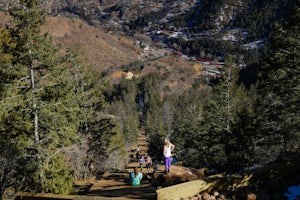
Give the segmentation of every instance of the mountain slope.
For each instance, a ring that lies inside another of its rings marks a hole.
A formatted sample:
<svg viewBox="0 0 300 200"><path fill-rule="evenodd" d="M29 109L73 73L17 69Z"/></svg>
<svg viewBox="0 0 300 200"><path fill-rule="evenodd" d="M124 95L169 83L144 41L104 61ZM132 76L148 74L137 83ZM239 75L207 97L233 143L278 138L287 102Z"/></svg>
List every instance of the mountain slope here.
<svg viewBox="0 0 300 200"><path fill-rule="evenodd" d="M121 35L111 32L101 30L89 25L84 21L80 19L76 18L56 17L48 17L42 31L47 32L51 35L55 43L60 44L63 49L69 48L78 47L82 50L83 56L87 61L87 64L99 71L103 71L109 68L113 67L117 67L128 64L136 60L137 56L140 51L140 48L134 45L134 41L127 38ZM2 26L9 21L9 17L3 13L0 13L0 26L2 23Z"/></svg>
<svg viewBox="0 0 300 200"><path fill-rule="evenodd" d="M138 47L134 46L134 42L120 35L114 34L111 32L106 32L89 25L83 21L79 19L59 17L49 17L44 27L44 31L48 31L53 38L55 42L62 44L63 48L74 47L78 46L82 49L84 56L90 64L96 69L101 71L105 70L109 68L131 63L132 62L137 59L137 54L140 50Z"/></svg>

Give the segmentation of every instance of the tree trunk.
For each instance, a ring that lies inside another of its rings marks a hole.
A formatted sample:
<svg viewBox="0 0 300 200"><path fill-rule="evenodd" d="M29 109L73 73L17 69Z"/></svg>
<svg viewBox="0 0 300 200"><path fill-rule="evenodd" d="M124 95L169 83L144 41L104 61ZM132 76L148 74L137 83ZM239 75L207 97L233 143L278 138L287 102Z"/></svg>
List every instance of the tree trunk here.
<svg viewBox="0 0 300 200"><path fill-rule="evenodd" d="M33 96L33 105L34 121L34 138L36 143L39 142L38 125L38 115L36 102L35 97L35 86L34 71L33 69L34 67L32 63L32 59L31 61L30 72L31 85ZM31 60L31 51L29 48L29 52L30 58Z"/></svg>

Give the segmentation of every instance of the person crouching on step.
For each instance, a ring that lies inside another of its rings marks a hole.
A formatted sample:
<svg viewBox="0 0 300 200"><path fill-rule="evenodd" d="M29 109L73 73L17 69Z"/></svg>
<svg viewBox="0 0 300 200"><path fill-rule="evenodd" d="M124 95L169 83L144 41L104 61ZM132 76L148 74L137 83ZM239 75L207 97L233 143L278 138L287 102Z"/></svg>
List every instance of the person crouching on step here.
<svg viewBox="0 0 300 200"><path fill-rule="evenodd" d="M139 186L141 183L142 177L143 179L143 174L139 171L137 167L135 167L134 170L134 172L131 172L130 175L130 184L133 186Z"/></svg>

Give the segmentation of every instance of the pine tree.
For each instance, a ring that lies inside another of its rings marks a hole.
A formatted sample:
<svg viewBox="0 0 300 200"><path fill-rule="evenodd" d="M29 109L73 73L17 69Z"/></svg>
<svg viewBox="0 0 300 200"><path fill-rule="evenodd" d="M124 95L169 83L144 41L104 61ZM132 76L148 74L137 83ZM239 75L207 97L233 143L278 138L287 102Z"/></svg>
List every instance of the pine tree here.
<svg viewBox="0 0 300 200"><path fill-rule="evenodd" d="M16 170L23 186L38 191L62 193L69 193L72 189L73 179L68 167L64 164L62 154L64 149L78 139L77 131L79 124L76 112L78 112L79 107L74 96L75 92L74 81L69 65L65 63L63 57L58 53L58 49L53 46L50 37L46 34L42 35L40 29L45 20L45 13L39 7L39 1L31 1L23 0L9 12L13 18L13 26L9 29L12 39L12 43L16 45L10 53L11 57L9 64L5 65L1 75L1 85L5 86L1 93L1 105L4 109L1 115L1 120L3 124L1 131L1 137L15 149L18 164ZM53 169L60 171L60 176L58 180L49 175ZM49 184L60 185L53 192Z"/></svg>
<svg viewBox="0 0 300 200"><path fill-rule="evenodd" d="M161 97L159 91L159 87L160 79L159 75L155 74L150 74L147 76L143 77L139 86L144 98L144 111L143 115L145 116L145 121L144 126L150 141L149 146L149 153L154 157L161 158L162 146L158 144L163 144L163 139L167 134L164 126L161 107L162 105Z"/></svg>
<svg viewBox="0 0 300 200"><path fill-rule="evenodd" d="M1 134L4 129L4 119L9 115L6 111L11 109L17 103L16 98L13 94L12 98L8 100L2 97L11 92L8 89L8 85L13 83L13 78L17 71L8 67L11 65L11 61L12 57L11 52L15 46L13 42L12 43L12 38L8 31L4 29L0 29L0 81L1 79L0 86L0 104L2 109L0 111L0 121L2 125L0 129ZM5 189L13 185L17 182L16 177L16 171L14 170L17 166L17 151L15 146L11 142L13 141L7 139L6 135L0 134L0 177L0 200L2 197ZM14 132L13 130L10 131ZM9 121L9 119L6 120Z"/></svg>
<svg viewBox="0 0 300 200"><path fill-rule="evenodd" d="M173 130L172 138L173 142L176 146L176 154L180 160L184 160L186 164L195 167L201 167L210 161L205 157L210 146L210 136L208 130L206 130L206 126L204 126L207 122L204 116L203 106L206 102L210 100L212 94L210 89L200 90L197 88L192 88L188 93L184 94L180 97L175 105L174 121L172 126Z"/></svg>
<svg viewBox="0 0 300 200"><path fill-rule="evenodd" d="M118 121L119 125L127 146L131 145L137 141L138 132L139 124L139 108L137 103L138 95L137 80L133 79L131 80L127 80L124 78L116 85L109 89L111 94L107 94L107 97L110 103L110 105L106 108L106 112L114 116Z"/></svg>
<svg viewBox="0 0 300 200"><path fill-rule="evenodd" d="M173 131L172 130L172 125L174 122L175 102L177 96L174 95L170 96L172 95L165 97L163 101L162 110L162 116L164 124L164 126L166 130L166 132L172 135Z"/></svg>
<svg viewBox="0 0 300 200"><path fill-rule="evenodd" d="M259 109L260 109L261 127L261 138L267 141L269 141L264 143L264 149L273 149L273 151L268 153L268 160L272 160L276 158L280 152L291 151L299 148L300 130L299 124L300 120L299 111L300 107L299 98L299 85L300 75L299 58L300 52L299 48L300 44L299 31L300 19L299 0L291 0L289 3L289 10L287 11L286 18L280 23L275 24L269 40L268 40L266 49L269 49L266 55L266 60L259 70L259 77L261 82L260 87L260 92L262 99Z"/></svg>
<svg viewBox="0 0 300 200"><path fill-rule="evenodd" d="M225 164L226 168L232 170L236 170L243 166L244 163L246 163L249 151L252 145L251 143L245 143L245 141L251 141L252 128L244 127L244 124L240 122L252 113L252 102L248 95L244 86L238 84L239 70L230 59L226 61L225 71L219 83L214 88L214 94L210 100L204 105L204 112L203 116L206 122L202 124L209 135L208 142L210 146L207 151L207 156L213 158L215 164L220 165L221 163ZM245 131L246 128L251 130ZM250 120L249 124L253 124Z"/></svg>
<svg viewBox="0 0 300 200"><path fill-rule="evenodd" d="M117 168L108 162L113 161L116 163L121 164L123 162L115 162L122 160L125 155L125 143L126 139L122 132L121 126L118 118L110 114L105 114L104 110L109 106L105 99L104 92L108 91L108 82L103 80L102 74L93 71L91 66L86 66L82 57L80 56L81 52L79 47L75 49L69 49L66 56L64 58L64 62L68 63L69 66L75 66L71 69L72 77L74 81L75 91L72 101L77 102L78 106L77 118L73 118L75 123L79 118L79 125L78 134L82 138L74 143L73 148L78 149L73 152L69 150L67 156L69 157L68 161L69 165L73 166L74 176L77 179L83 177L87 177L92 173L87 173L90 169L90 165L92 162L95 170L105 170L111 168ZM120 169L122 167L116 166Z"/></svg>

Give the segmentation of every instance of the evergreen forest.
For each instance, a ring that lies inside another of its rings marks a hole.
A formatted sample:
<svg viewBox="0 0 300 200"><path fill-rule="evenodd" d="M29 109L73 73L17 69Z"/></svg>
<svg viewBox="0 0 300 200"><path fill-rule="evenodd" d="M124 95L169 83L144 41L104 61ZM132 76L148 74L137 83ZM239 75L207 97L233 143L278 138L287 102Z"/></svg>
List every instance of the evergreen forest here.
<svg viewBox="0 0 300 200"><path fill-rule="evenodd" d="M91 66L87 65L81 54L80 48L63 50L53 42L49 34L40 32L47 15L39 5L39 0L23 0L8 11L12 18L10 25L0 29L0 200L6 188L13 187L20 190L61 194L72 194L74 181L92 176L91 164L100 172L112 169L122 169L126 164L127 152L131 145L136 143L139 130L144 129L149 139L149 154L158 162L162 161L163 138L169 138L176 147L175 153L178 160L183 161L185 166L193 168L213 168L220 172L233 173L251 167L263 166L281 157L285 157L291 154L299 153L300 135L300 40L299 32L300 18L299 0L289 0L282 13L272 17L271 23L264 29L252 27L253 32L252 37L265 36L266 40L264 47L260 52L250 52L248 66L255 75L255 80L250 83L245 81L247 70L238 68L236 53L243 54L242 50L236 50L234 46L224 47L224 65L221 77L213 80L200 79L195 81L192 88L181 94L165 92L163 96L159 91L165 75L155 72L142 77L135 77L130 80L124 78L116 84L111 84L104 74L93 71ZM205 40L190 44L178 41L168 41L176 44L183 50L188 48L190 53L201 54L199 49L214 48L206 45L218 45ZM198 24L193 26L195 32L199 28L212 26L199 19ZM243 18L238 22L247 24L247 19ZM277 5L275 0L271 7ZM214 1L205 1L209 4ZM220 53L214 52L216 56Z"/></svg>

